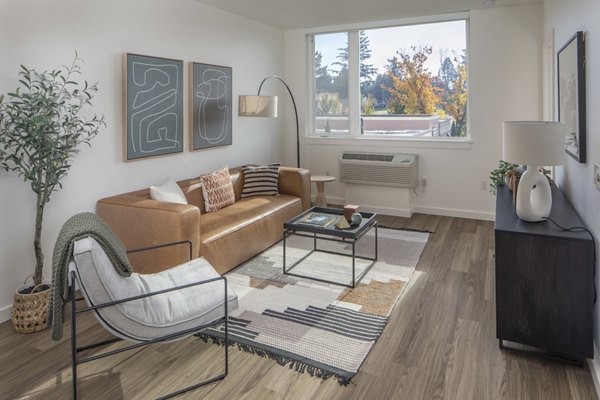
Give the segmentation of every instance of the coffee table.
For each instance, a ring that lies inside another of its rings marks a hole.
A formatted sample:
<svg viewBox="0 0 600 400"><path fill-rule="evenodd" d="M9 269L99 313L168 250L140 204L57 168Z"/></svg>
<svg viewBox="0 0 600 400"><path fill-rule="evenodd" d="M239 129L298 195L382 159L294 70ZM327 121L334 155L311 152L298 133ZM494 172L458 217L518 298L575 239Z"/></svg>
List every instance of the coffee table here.
<svg viewBox="0 0 600 400"><path fill-rule="evenodd" d="M319 213L338 217L343 215L343 209L328 208L320 207L314 207L284 223L283 248L283 273L289 275L301 277L338 285L354 288L369 271L375 263L378 257L378 236L376 214L374 213L361 212L363 219L359 225L350 229L339 229L335 227L335 223L325 226L319 226L302 222L305 217L311 213ZM350 284L293 273L291 271L314 252L320 252L344 256L351 258L352 280ZM286 266L286 257L287 239L290 235L313 238L313 248L305 255L288 268ZM356 245L372 228L375 228L374 257L356 256ZM341 252L318 248L318 241L328 241L345 243L351 245L352 249L350 254ZM356 277L356 258L371 261L371 263Z"/></svg>

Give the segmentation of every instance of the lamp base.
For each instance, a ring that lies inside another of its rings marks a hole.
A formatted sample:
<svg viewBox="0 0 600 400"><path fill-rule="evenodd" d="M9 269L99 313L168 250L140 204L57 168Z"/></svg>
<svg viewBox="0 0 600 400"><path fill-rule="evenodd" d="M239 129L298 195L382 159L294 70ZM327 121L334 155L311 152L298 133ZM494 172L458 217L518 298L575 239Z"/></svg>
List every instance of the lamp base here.
<svg viewBox="0 0 600 400"><path fill-rule="evenodd" d="M537 222L544 221L550 214L552 203L551 189L548 180L545 175L540 172L536 166L528 166L526 170L521 177L517 193L516 204L516 213L520 219L531 222Z"/></svg>

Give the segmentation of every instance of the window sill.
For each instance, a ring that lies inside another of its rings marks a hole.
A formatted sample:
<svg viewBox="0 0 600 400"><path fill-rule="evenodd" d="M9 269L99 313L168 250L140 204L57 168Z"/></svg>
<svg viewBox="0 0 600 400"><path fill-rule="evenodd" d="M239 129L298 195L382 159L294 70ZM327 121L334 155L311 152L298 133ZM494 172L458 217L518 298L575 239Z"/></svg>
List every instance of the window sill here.
<svg viewBox="0 0 600 400"><path fill-rule="evenodd" d="M423 148L440 149L471 150L473 142L471 138L460 139L435 139L413 138L405 138L379 137L371 135L369 136L352 137L348 136L309 136L304 138L304 143L308 145L325 145L340 146L347 145L373 147L380 147L382 146L400 148Z"/></svg>

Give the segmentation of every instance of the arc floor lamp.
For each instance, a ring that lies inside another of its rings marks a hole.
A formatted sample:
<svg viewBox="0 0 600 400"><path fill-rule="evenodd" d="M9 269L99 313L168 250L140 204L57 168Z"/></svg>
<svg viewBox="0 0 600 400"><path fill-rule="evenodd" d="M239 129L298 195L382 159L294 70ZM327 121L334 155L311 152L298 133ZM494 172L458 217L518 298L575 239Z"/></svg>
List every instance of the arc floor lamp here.
<svg viewBox="0 0 600 400"><path fill-rule="evenodd" d="M263 79L259 87L257 95L239 95L239 108L238 115L246 117L272 117L276 118L278 116L277 107L277 96L261 96L261 90L265 82L270 79L275 79L281 82L287 90L291 98L295 114L296 134L297 165L300 169L300 150L299 129L298 114L295 100L291 90L286 82L280 77L276 75L272 75Z"/></svg>

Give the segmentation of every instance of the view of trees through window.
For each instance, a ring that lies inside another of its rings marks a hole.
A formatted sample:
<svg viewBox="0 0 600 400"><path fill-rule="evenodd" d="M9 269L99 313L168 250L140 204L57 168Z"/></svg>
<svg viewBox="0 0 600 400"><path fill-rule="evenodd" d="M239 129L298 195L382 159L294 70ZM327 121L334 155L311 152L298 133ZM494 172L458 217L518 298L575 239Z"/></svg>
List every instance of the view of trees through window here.
<svg viewBox="0 0 600 400"><path fill-rule="evenodd" d="M467 99L468 81L467 72L466 19L359 31L357 36L359 52L357 66L349 65L348 32L315 35L314 65L315 93L315 132L345 133L349 131L349 114L348 99L360 95L360 124L362 133L375 134L390 134L407 137L458 137L467 135ZM357 87L358 93L348 93L349 68L358 68L360 83Z"/></svg>
<svg viewBox="0 0 600 400"><path fill-rule="evenodd" d="M315 104L316 116L328 115L328 118L317 118L315 127L319 131L328 133L332 132L345 133L349 131L348 77L348 35L345 31L341 33L325 34L315 36ZM328 58L324 65L323 54L325 54Z"/></svg>

